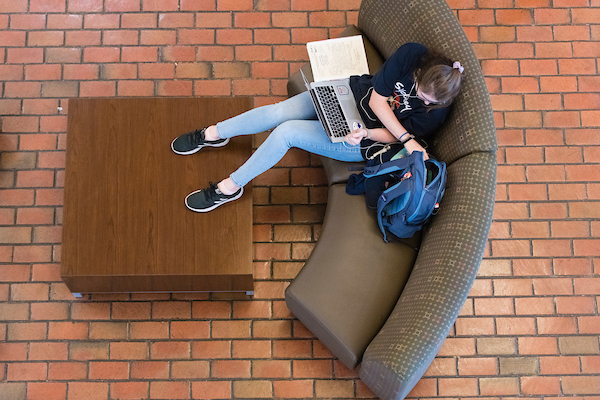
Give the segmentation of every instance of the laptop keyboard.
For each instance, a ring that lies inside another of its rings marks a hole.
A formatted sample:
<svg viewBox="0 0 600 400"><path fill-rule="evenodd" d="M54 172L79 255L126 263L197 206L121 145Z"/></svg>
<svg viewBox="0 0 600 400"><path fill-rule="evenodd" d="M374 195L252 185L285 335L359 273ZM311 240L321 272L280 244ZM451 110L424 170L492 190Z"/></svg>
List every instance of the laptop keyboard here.
<svg viewBox="0 0 600 400"><path fill-rule="evenodd" d="M318 95L323 109L323 113L327 118L327 122L330 128L332 136L339 137L344 137L350 133L350 131L338 99L333 86L319 86L314 88Z"/></svg>

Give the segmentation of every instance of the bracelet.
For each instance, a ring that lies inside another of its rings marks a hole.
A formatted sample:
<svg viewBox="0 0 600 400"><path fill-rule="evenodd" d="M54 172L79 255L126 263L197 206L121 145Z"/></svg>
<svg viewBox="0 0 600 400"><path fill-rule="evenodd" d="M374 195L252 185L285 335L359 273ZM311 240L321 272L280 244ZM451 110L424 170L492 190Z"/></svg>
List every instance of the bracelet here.
<svg viewBox="0 0 600 400"><path fill-rule="evenodd" d="M367 128L364 129L367 131L367 135L366 137L367 139L371 139L372 135L371 131Z"/></svg>
<svg viewBox="0 0 600 400"><path fill-rule="evenodd" d="M409 134L409 137L405 140L400 140L401 144L404 144L409 141L415 139L415 136L411 134Z"/></svg>
<svg viewBox="0 0 600 400"><path fill-rule="evenodd" d="M404 136L410 133L407 131L403 133L398 139L400 142Z"/></svg>

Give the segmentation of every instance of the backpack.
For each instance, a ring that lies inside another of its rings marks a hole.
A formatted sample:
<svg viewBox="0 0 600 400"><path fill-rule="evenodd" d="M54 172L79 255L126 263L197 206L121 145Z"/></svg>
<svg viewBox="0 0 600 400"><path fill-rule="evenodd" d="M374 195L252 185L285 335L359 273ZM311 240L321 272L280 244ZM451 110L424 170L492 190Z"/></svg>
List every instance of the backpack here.
<svg viewBox="0 0 600 400"><path fill-rule="evenodd" d="M368 208L377 209L377 220L385 241L388 242L388 234L397 238L409 238L422 228L432 214L436 214L445 190L447 176L445 163L433 159L423 160L422 152L415 151L409 156L385 162L378 165L365 167L364 174L365 196Z"/></svg>

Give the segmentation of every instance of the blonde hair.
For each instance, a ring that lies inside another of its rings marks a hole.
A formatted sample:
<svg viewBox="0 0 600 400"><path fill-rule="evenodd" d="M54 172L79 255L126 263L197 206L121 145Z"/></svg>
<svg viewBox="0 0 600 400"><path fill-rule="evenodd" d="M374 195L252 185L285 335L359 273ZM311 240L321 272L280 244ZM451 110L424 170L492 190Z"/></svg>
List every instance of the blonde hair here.
<svg viewBox="0 0 600 400"><path fill-rule="evenodd" d="M439 53L429 51L423 58L419 67L415 74L415 78L418 85L424 93L431 95L438 101L429 107L433 108L448 107L459 92L462 81L464 76L460 69L453 67L453 62L445 56Z"/></svg>

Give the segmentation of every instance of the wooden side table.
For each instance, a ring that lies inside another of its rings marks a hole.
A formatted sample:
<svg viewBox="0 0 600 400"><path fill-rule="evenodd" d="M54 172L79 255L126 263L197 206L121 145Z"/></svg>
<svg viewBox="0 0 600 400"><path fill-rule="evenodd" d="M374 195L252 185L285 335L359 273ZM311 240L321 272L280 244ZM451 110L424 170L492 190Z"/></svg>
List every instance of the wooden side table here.
<svg viewBox="0 0 600 400"><path fill-rule="evenodd" d="M170 148L171 141L180 134L215 123L248 110L251 106L250 98L127 98L123 99L73 99L69 100L61 275L70 290L77 293L118 292L253 291L252 262L252 185L247 185L241 199L224 205L208 213L195 213L185 208L184 199L190 192L208 186L209 181L218 182L241 165L251 154L251 136L236 137L224 148L205 148L191 156L176 155Z"/></svg>

